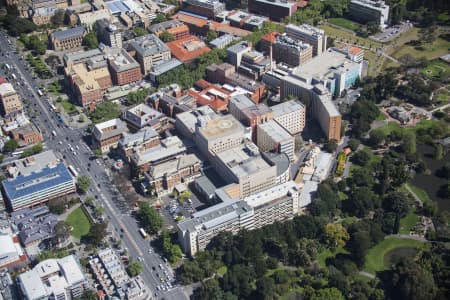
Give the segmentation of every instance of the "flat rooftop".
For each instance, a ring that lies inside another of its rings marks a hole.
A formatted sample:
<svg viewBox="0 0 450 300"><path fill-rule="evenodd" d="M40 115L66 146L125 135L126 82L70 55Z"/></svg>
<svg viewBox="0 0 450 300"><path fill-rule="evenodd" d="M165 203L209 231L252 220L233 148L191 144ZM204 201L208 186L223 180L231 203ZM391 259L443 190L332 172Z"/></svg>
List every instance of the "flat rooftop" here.
<svg viewBox="0 0 450 300"><path fill-rule="evenodd" d="M143 57L152 55L163 52L170 51L166 44L161 41L156 35L152 34L148 34L140 37L138 37L131 41L130 46Z"/></svg>
<svg viewBox="0 0 450 300"><path fill-rule="evenodd" d="M8 173L11 169L15 169L17 172L17 174L26 175L36 172L44 168L50 164L58 162L58 160L53 151L49 150L25 158L14 161L8 169Z"/></svg>
<svg viewBox="0 0 450 300"><path fill-rule="evenodd" d="M293 100L288 100L290 101L283 102L279 104L269 107L272 109L275 118L283 115L302 110L305 110L305 106L301 103L297 101Z"/></svg>
<svg viewBox="0 0 450 300"><path fill-rule="evenodd" d="M222 116L212 119L207 122L206 126L199 129L201 135L205 137L206 140L219 138L228 134L232 132L242 132L243 136L244 128L239 121L235 119L232 115L226 115Z"/></svg>
<svg viewBox="0 0 450 300"><path fill-rule="evenodd" d="M280 199L289 196L291 192L298 192L300 188L298 184L293 181L289 181L258 193L247 197L243 199L250 207L256 208L278 199Z"/></svg>
<svg viewBox="0 0 450 300"><path fill-rule="evenodd" d="M275 121L271 120L269 121L258 125L258 130L261 130L265 132L275 143L279 143L289 139L291 140L294 138L288 132Z"/></svg>
<svg viewBox="0 0 450 300"><path fill-rule="evenodd" d="M131 57L125 49L115 48L108 48L106 49L105 50L105 54L107 58L109 61L111 67L117 72L121 72L132 69L139 68L140 68L140 65L135 61L133 57Z"/></svg>
<svg viewBox="0 0 450 300"><path fill-rule="evenodd" d="M287 32L287 34L290 30L294 31L298 31L303 33L314 37L319 38L323 37L325 34L324 30L320 29L321 28L316 27L306 24L298 25L288 24L286 27L285 32Z"/></svg>
<svg viewBox="0 0 450 300"><path fill-rule="evenodd" d="M1 96L5 96L11 94L16 93L16 91L11 83L7 82L5 83L0 84L0 94Z"/></svg>

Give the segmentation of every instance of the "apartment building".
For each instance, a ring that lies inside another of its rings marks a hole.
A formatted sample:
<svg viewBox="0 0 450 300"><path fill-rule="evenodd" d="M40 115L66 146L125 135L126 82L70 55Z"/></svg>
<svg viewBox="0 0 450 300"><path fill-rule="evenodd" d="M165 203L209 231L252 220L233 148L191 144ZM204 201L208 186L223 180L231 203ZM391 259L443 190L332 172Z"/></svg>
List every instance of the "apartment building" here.
<svg viewBox="0 0 450 300"><path fill-rule="evenodd" d="M384 1L380 0L370 1L372 0L351 0L349 6L349 13L352 18L359 22L365 23L370 22L374 22L383 28L389 25L389 6Z"/></svg>
<svg viewBox="0 0 450 300"><path fill-rule="evenodd" d="M196 58L202 54L212 50L201 40L197 37L191 35L186 37L166 43L167 46L170 50L173 56L182 62L187 63L192 62Z"/></svg>
<svg viewBox="0 0 450 300"><path fill-rule="evenodd" d="M118 148L117 146L124 133L128 132L128 129L125 122L119 119L114 119L101 123L95 125L92 133L94 148L100 149L102 153L108 153L112 149Z"/></svg>
<svg viewBox="0 0 450 300"><path fill-rule="evenodd" d="M257 126L257 145L261 151L271 151L277 153L284 153L288 155L290 161L295 161L295 141L294 137L290 134L274 120L267 121L269 122L262 123Z"/></svg>
<svg viewBox="0 0 450 300"><path fill-rule="evenodd" d="M273 59L277 62L286 64L292 67L296 67L309 61L312 59L313 50L312 46L299 40L294 39L289 37L285 34L281 35L277 35L275 43L272 45L272 51Z"/></svg>
<svg viewBox="0 0 450 300"><path fill-rule="evenodd" d="M120 139L118 145L118 149L120 154L126 161L130 161L132 154L138 152L142 152L154 147L160 145L160 137L158 133L154 129L147 127L135 133L124 133Z"/></svg>
<svg viewBox="0 0 450 300"><path fill-rule="evenodd" d="M220 13L225 10L225 4L217 0L184 0L183 2L184 10L197 14L213 19L214 19L214 17Z"/></svg>
<svg viewBox="0 0 450 300"><path fill-rule="evenodd" d="M78 26L80 27L76 27L61 31L57 31L50 34L50 41L52 48L56 51L72 50L81 47L84 36L87 34L86 28L82 26Z"/></svg>
<svg viewBox="0 0 450 300"><path fill-rule="evenodd" d="M226 231L236 234L243 229L250 230L259 228L277 221L282 221L293 218L298 211L299 187L295 182L290 181L285 183L245 198L242 200L228 200L195 213L190 218L183 221L178 224L178 237L184 252L193 257L199 250L204 250L211 240L221 232Z"/></svg>
<svg viewBox="0 0 450 300"><path fill-rule="evenodd" d="M130 83L137 82L142 80L142 76L140 66L124 49L118 48L105 48L104 51L106 58L107 58L112 81L115 85L125 85Z"/></svg>
<svg viewBox="0 0 450 300"><path fill-rule="evenodd" d="M157 131L160 131L164 129L168 123L168 118L162 113L152 108L146 104L143 103L138 105L123 112L122 117L123 120L126 121L130 128L135 131L139 130L145 127L150 127Z"/></svg>
<svg viewBox="0 0 450 300"><path fill-rule="evenodd" d="M183 23L177 20L170 20L152 25L148 28L149 31L159 37L160 34L165 31L173 35L175 39L176 40L181 39L186 37L189 36L189 28Z"/></svg>
<svg viewBox="0 0 450 300"><path fill-rule="evenodd" d="M20 175L15 178L4 180L2 183L4 189L7 202L10 208L14 211L22 208L35 206L43 203L51 199L69 194L75 192L75 183L72 176L64 164L65 163L59 163L55 165L50 165L28 175Z"/></svg>
<svg viewBox="0 0 450 300"><path fill-rule="evenodd" d="M306 111L305 106L301 103L295 100L291 100L272 106L271 109L273 112L273 116L274 120L286 130L289 134L294 135L302 132L305 126L305 117Z"/></svg>
<svg viewBox="0 0 450 300"><path fill-rule="evenodd" d="M89 288L88 281L77 259L73 254L59 259L47 259L37 264L33 269L21 274L17 278L17 282L20 292L24 299L65 299L69 300L81 297L84 290Z"/></svg>
<svg viewBox="0 0 450 300"><path fill-rule="evenodd" d="M7 82L0 84L0 97L2 113L4 116L15 112L19 112L23 110L23 104L21 100L19 95L11 84Z"/></svg>
<svg viewBox="0 0 450 300"><path fill-rule="evenodd" d="M132 50L136 51L136 58L139 63L141 67L141 71L145 76L150 72L153 66L165 61L171 60L171 54L170 50L155 34L149 34L144 36L138 37L131 41L130 46Z"/></svg>
<svg viewBox="0 0 450 300"><path fill-rule="evenodd" d="M313 56L317 56L321 54L326 51L327 47L327 37L325 34L324 30L318 28L310 25L304 24L299 26L291 24L288 24L285 28L285 32L287 36L301 41L311 45L313 48Z"/></svg>
<svg viewBox="0 0 450 300"><path fill-rule="evenodd" d="M122 48L122 35L121 31L117 28L117 26L113 24L107 19L101 19L96 21L97 36L99 41L108 46L113 47Z"/></svg>
<svg viewBox="0 0 450 300"><path fill-rule="evenodd" d="M170 193L178 184L182 184L186 185L201 175L200 168L201 162L195 154L188 154L166 162L150 167L148 172L145 175L152 190L160 195Z"/></svg>
<svg viewBox="0 0 450 300"><path fill-rule="evenodd" d="M221 152L217 154L214 160L214 165L218 174L229 184L234 183L238 189L237 194L240 199L272 187L275 185L277 175L276 168L263 159L256 145L252 143L241 143L240 145Z"/></svg>
<svg viewBox="0 0 450 300"><path fill-rule="evenodd" d="M248 10L249 12L269 17L272 20L276 21L280 21L285 18L294 14L297 10L298 5L296 1L276 0L248 0Z"/></svg>

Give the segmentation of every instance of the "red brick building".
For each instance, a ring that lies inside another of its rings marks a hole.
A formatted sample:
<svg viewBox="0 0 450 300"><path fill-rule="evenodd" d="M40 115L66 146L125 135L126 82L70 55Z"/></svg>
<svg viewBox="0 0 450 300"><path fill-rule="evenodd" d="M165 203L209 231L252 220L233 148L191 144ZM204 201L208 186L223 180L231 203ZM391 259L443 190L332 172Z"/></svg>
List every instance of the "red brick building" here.
<svg viewBox="0 0 450 300"><path fill-rule="evenodd" d="M108 51L105 51L108 56L108 62L112 80L115 85L123 85L128 84L133 82L137 82L142 80L142 76L140 66L124 49L109 48Z"/></svg>

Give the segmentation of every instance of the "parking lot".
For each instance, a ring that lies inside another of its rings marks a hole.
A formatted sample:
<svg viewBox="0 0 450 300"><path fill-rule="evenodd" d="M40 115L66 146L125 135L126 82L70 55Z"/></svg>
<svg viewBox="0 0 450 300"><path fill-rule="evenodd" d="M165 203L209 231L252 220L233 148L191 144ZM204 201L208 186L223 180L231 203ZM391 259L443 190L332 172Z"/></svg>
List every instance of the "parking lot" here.
<svg viewBox="0 0 450 300"><path fill-rule="evenodd" d="M412 28L414 26L410 23L404 23L397 25L390 27L389 27L378 33L374 35L370 36L370 38L376 41L382 42L386 42L390 41L405 32Z"/></svg>

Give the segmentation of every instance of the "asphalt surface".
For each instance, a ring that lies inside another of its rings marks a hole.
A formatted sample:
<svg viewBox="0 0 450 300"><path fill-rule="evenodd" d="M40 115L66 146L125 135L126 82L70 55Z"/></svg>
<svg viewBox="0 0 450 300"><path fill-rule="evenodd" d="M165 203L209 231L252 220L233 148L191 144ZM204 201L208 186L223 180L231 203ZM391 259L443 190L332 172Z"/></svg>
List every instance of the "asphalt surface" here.
<svg viewBox="0 0 450 300"><path fill-rule="evenodd" d="M180 285L168 291L157 291L157 287L162 283L155 273L163 273L158 265L162 264L164 269L173 275L173 271L153 249L149 254L150 242L142 238L138 231L138 225L126 207L116 204L125 201L110 181L103 162L98 163L94 160L89 160L93 153L83 141L83 129L72 129L59 122L56 113L52 112L45 96L40 98L37 92L39 85L32 77L30 69L25 68L24 61L19 59L19 55L14 53L15 48L8 44L7 37L2 31L0 37L1 51L6 55L1 57L2 63L7 63L11 66L21 85L14 84L24 101L30 108L34 116L31 120L35 123L42 132L44 136L46 148L54 151L57 155L65 160L67 165L71 165L78 171L79 175L85 175L90 177L92 182L90 194L97 198L104 208L110 225L120 237L122 244L127 250L129 256L141 261L143 265L143 271L140 276L152 291L153 296L157 293L156 299L189 299ZM56 131L56 137L52 136L51 131ZM71 146L76 153L69 150ZM117 199L122 201L111 201ZM154 272L151 267L156 268Z"/></svg>

